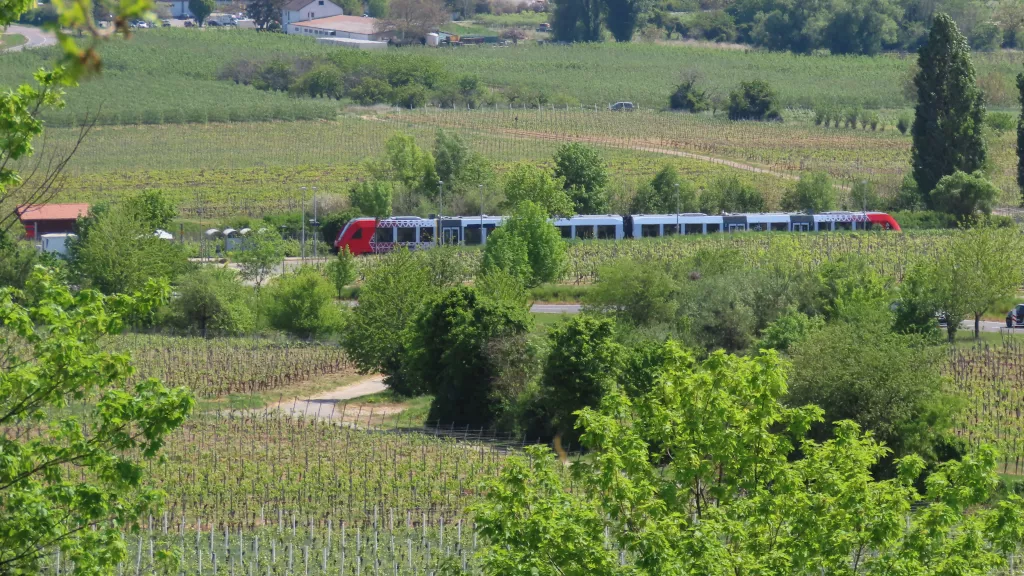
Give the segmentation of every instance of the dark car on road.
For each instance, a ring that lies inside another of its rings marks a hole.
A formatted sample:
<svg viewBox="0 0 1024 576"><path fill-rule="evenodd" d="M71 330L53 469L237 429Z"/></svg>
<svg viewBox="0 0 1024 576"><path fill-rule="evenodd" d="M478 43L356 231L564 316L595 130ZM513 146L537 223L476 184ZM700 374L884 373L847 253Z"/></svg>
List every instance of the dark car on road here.
<svg viewBox="0 0 1024 576"><path fill-rule="evenodd" d="M1018 304L1008 312L1006 316L1006 328L1020 327L1024 327L1024 304Z"/></svg>

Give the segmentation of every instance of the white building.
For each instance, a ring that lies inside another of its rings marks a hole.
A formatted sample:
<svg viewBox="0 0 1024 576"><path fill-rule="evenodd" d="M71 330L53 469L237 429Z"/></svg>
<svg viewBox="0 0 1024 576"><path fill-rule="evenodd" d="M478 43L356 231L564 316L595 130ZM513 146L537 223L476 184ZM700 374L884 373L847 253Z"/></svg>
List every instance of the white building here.
<svg viewBox="0 0 1024 576"><path fill-rule="evenodd" d="M291 33L290 25L296 22L300 22L334 16L340 16L344 13L341 7L330 0L292 0L286 4L282 10L282 27L287 33Z"/></svg>
<svg viewBox="0 0 1024 576"><path fill-rule="evenodd" d="M355 40L385 42L391 34L386 32L377 32L377 26L378 20L374 18L357 16L338 15L289 24L286 29L288 34L294 34L312 36L319 38L343 38Z"/></svg>
<svg viewBox="0 0 1024 576"><path fill-rule="evenodd" d="M170 9L172 17L178 19L189 19L193 17L188 5L190 1L186 0L170 0Z"/></svg>

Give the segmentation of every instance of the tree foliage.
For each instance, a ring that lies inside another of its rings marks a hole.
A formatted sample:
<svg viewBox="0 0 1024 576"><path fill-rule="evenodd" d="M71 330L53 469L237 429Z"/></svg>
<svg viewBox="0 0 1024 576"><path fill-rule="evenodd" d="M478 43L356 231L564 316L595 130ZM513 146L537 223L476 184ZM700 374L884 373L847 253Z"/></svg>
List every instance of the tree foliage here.
<svg viewBox="0 0 1024 576"><path fill-rule="evenodd" d="M150 461L158 456L166 437L190 415L195 401L186 387L169 389L159 381L147 378L129 386L133 370L129 356L102 351L101 339L122 332L124 316L143 316L167 299L170 292L166 282L151 281L132 295L105 296L88 289L74 294L38 267L24 290L0 289L0 322L6 327L0 334L4 369L0 376L0 425L8 429L36 430L43 433L0 435L0 549L0 574L42 573L40 562L57 548L76 574L109 574L128 559L122 533L158 510L162 493L147 486L145 472ZM84 414L66 410L72 402L83 403Z"/></svg>
<svg viewBox="0 0 1024 576"><path fill-rule="evenodd" d="M700 196L698 201L699 211L709 214L716 214L722 212L738 213L759 212L766 211L766 202L764 196L754 187L735 176L727 176L716 179Z"/></svg>
<svg viewBox="0 0 1024 576"><path fill-rule="evenodd" d="M554 39L561 42L599 42L602 38L602 17L604 9L604 0L566 0L556 4L552 14L552 31Z"/></svg>
<svg viewBox="0 0 1024 576"><path fill-rule="evenodd" d="M285 248L283 240L275 231L267 230L258 230L250 233L241 244L241 248L233 255L233 260L238 264L241 278L247 281L252 282L258 291L272 274L273 268L281 264L285 256L284 252Z"/></svg>
<svg viewBox="0 0 1024 576"><path fill-rule="evenodd" d="M802 211L812 213L819 213L834 210L836 205L836 194L835 189L828 174L824 172L803 173L798 182L784 193L781 203L783 209L789 211Z"/></svg>
<svg viewBox="0 0 1024 576"><path fill-rule="evenodd" d="M1017 124L1017 180L1018 188L1022 195L1021 203L1024 203L1024 73L1019 73L1016 79L1016 83L1019 94L1019 100L1021 107L1021 112Z"/></svg>
<svg viewBox="0 0 1024 576"><path fill-rule="evenodd" d="M729 96L728 116L730 120L782 121L782 117L779 111L777 94L766 81L759 80L741 82L737 90L732 91Z"/></svg>
<svg viewBox="0 0 1024 576"><path fill-rule="evenodd" d="M641 187L630 203L630 214L661 214L695 212L698 208L696 189L692 183L681 179L674 167L666 164L655 176L650 183Z"/></svg>
<svg viewBox="0 0 1024 576"><path fill-rule="evenodd" d="M925 205L930 208L936 207L932 193L941 178L959 171L970 174L983 168L986 157L986 147L982 132L985 112L983 94L976 84L974 70L966 40L951 17L940 13L934 18L928 41L919 51L918 64L919 70L914 79L917 96L914 121L911 130L913 139L912 158L912 172Z"/></svg>
<svg viewBox="0 0 1024 576"><path fill-rule="evenodd" d="M199 26L202 26L208 17L216 8L215 0L189 0L188 5L189 10L192 14Z"/></svg>
<svg viewBox="0 0 1024 576"><path fill-rule="evenodd" d="M673 110L680 110L695 113L702 112L710 109L711 101L705 90L700 89L697 85L698 79L692 75L685 78L676 88L670 96L669 101L669 107Z"/></svg>
<svg viewBox="0 0 1024 576"><path fill-rule="evenodd" d="M439 0L389 0L386 17L379 20L375 31L392 33L402 40L416 40L422 38L428 33L435 30L449 19L449 14L443 2Z"/></svg>
<svg viewBox="0 0 1024 576"><path fill-rule="evenodd" d="M470 287L461 286L448 289L424 304L409 329L408 362L410 375L422 383L421 387L435 396L429 420L473 427L489 427L497 416L491 392L497 369L486 352L491 343L500 339L524 334L530 330L531 319L525 307L504 301L491 300Z"/></svg>
<svg viewBox="0 0 1024 576"><path fill-rule="evenodd" d="M354 184L350 189L349 198L352 205L361 215L373 217L379 220L391 216L392 206L393 188L389 182L374 179L374 180Z"/></svg>
<svg viewBox="0 0 1024 576"><path fill-rule="evenodd" d="M335 288L314 267L304 266L293 272L280 275L271 281L264 296L266 300L267 319L272 327L305 338L322 337L336 332L341 328L342 322L341 310L334 301Z"/></svg>
<svg viewBox="0 0 1024 576"><path fill-rule="evenodd" d="M618 391L607 395L600 408L579 411L577 423L590 456L571 465L572 491L543 448L532 448L528 456L511 458L498 479L484 483L485 500L474 508L477 526L488 547L482 553L484 573L509 576L585 576L691 574L718 576L752 573L777 575L808 574L922 574L942 572L941 567L969 567L974 574L1000 570L1007 562L998 551L1017 547L1023 501L1015 495L998 507L975 507L989 497L997 482L994 453L985 447L974 455L940 465L926 481L928 506L911 508L920 496L912 483L925 466L917 455L898 460L894 479L874 480L870 470L889 451L851 422L838 423L833 439L819 443L804 436L812 423L821 421L822 411L814 406L788 407L780 401L788 391L782 364L773 353L745 358L716 353L700 364L671 342L651 391L631 401Z"/></svg>
<svg viewBox="0 0 1024 576"><path fill-rule="evenodd" d="M563 179L563 185L574 202L576 212L582 214L599 214L607 212L607 201L605 187L608 181L606 166L598 151L593 147L580 143L570 143L559 146L554 158L555 166L554 177Z"/></svg>
<svg viewBox="0 0 1024 576"><path fill-rule="evenodd" d="M521 245L525 246L529 275L520 279L528 286L533 286L558 279L564 270L567 260L565 243L561 238L559 231L548 221L545 209L529 201L523 201L511 217L499 228L490 234L484 249L484 269L498 268L517 276L521 273L522 251Z"/></svg>
<svg viewBox="0 0 1024 576"><path fill-rule="evenodd" d="M561 179L553 177L548 170L529 163L521 162L513 165L506 173L504 179L504 207L512 210L525 201L530 201L542 207L551 217L558 216L569 217L575 214L574 205L565 190L564 183Z"/></svg>
<svg viewBox="0 0 1024 576"><path fill-rule="evenodd" d="M173 307L180 323L185 327L197 330L201 335L206 336L211 332L218 334L238 335L252 332L255 328L255 320L251 290L245 288L239 281L235 271L224 268L202 267L183 277L176 288L177 296L173 302Z"/></svg>
<svg viewBox="0 0 1024 576"><path fill-rule="evenodd" d="M355 260L350 251L346 247L339 251L336 257L329 262L325 268L325 274L334 287L337 292L337 298L342 298L344 288L355 280L357 276Z"/></svg>
<svg viewBox="0 0 1024 576"><path fill-rule="evenodd" d="M953 215L960 221L965 221L973 216L979 211L987 215L991 213L993 204L998 197L999 189L985 177L984 173L979 171L969 174L957 170L952 174L942 177L936 185L930 196L933 209Z"/></svg>
<svg viewBox="0 0 1024 576"><path fill-rule="evenodd" d="M282 0L251 0L246 6L245 11L247 16L252 19L258 30L269 30L280 29L282 24L281 20L282 12L285 2Z"/></svg>

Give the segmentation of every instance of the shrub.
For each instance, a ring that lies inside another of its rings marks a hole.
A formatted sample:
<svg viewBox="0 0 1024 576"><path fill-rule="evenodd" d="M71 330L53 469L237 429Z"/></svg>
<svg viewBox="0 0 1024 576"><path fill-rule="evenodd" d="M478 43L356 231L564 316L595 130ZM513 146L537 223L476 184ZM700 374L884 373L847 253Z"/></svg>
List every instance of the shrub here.
<svg viewBox="0 0 1024 576"><path fill-rule="evenodd" d="M643 186L634 197L630 206L630 213L637 214L653 214L676 213L677 209L681 212L694 212L697 208L696 189L692 183L681 180L675 168L670 165L666 165L655 176L649 185Z"/></svg>
<svg viewBox="0 0 1024 576"><path fill-rule="evenodd" d="M696 78L692 77L686 79L676 87L675 91L670 95L669 102L671 110L682 110L696 113L708 110L710 106L710 100L706 92L696 86Z"/></svg>
<svg viewBox="0 0 1024 576"><path fill-rule="evenodd" d="M337 292L337 296L340 300L343 296L344 288L355 280L356 276L356 268L354 258L347 247L338 253L336 258L332 259L327 265L325 269L325 274L334 286Z"/></svg>
<svg viewBox="0 0 1024 576"><path fill-rule="evenodd" d="M674 298L677 291L674 280L664 267L653 263L642 263L630 258L619 258L599 269L596 283L583 299L587 308L614 315L620 322L643 326L672 321L678 304Z"/></svg>
<svg viewBox="0 0 1024 576"><path fill-rule="evenodd" d="M984 174L980 171L969 174L959 171L941 178L930 196L931 203L937 210L951 214L962 220L980 211L987 215L991 213L992 205L999 193L998 188L985 178Z"/></svg>
<svg viewBox="0 0 1024 576"><path fill-rule="evenodd" d="M817 213L834 210L836 201L836 193L829 176L824 171L800 175L800 180L784 193L781 203L783 209L787 211L802 211Z"/></svg>
<svg viewBox="0 0 1024 576"><path fill-rule="evenodd" d="M741 83L738 89L730 93L728 116L730 120L755 120L759 121L770 120L782 120L778 107L778 99L777 95L767 82L762 80L756 80Z"/></svg>
<svg viewBox="0 0 1024 576"><path fill-rule="evenodd" d="M866 180L859 180L850 187L850 204L849 208L853 210L875 210L881 207L881 199L875 190L874 185L870 182Z"/></svg>
<svg viewBox="0 0 1024 576"><path fill-rule="evenodd" d="M764 196L751 186L735 176L727 176L716 179L701 195L699 199L699 210L704 213L715 214L722 212L738 213L749 212L763 212L766 208L766 202Z"/></svg>
<svg viewBox="0 0 1024 576"><path fill-rule="evenodd" d="M313 267L303 267L295 272L282 275L272 280L265 291L267 318L272 327L304 338L321 337L337 332L341 328L342 320L341 310L334 302L334 287Z"/></svg>
<svg viewBox="0 0 1024 576"><path fill-rule="evenodd" d="M356 103L363 105L370 105L391 102L393 99L392 88L386 81L373 77L366 77L354 88L348 92L348 96L353 99Z"/></svg>
<svg viewBox="0 0 1024 576"><path fill-rule="evenodd" d="M195 329L204 336L211 332L235 335L251 332L255 327L255 318L252 299L252 291L242 285L234 271L229 269L203 267L184 276L176 289L177 297L173 302L173 307L180 325Z"/></svg>
<svg viewBox="0 0 1024 576"><path fill-rule="evenodd" d="M525 307L491 300L482 296L473 287L459 286L450 289L426 302L410 327L407 361L410 377L422 382L422 388L435 396L428 419L436 421L476 427L490 427L496 415L491 395L497 369L487 353L490 344L495 341L524 334L529 331L531 319Z"/></svg>
<svg viewBox="0 0 1024 576"><path fill-rule="evenodd" d="M911 121L908 116L900 116L897 122L896 126L898 131L902 134L906 134L909 129L910 129Z"/></svg>
<svg viewBox="0 0 1024 576"><path fill-rule="evenodd" d="M985 124L997 133L1003 133L1017 128L1017 118L1012 114L1005 112L988 112L985 117Z"/></svg>
<svg viewBox="0 0 1024 576"><path fill-rule="evenodd" d="M561 144L554 157L555 169L554 176L563 179L563 185L570 195L575 205L576 212L583 214L598 214L606 212L607 204L605 189L608 179L606 166L598 151L594 147L579 143Z"/></svg>
<svg viewBox="0 0 1024 576"><path fill-rule="evenodd" d="M356 184L351 187L349 196L352 206L362 215L381 219L390 216L392 212L393 187L389 182L378 180L372 180Z"/></svg>

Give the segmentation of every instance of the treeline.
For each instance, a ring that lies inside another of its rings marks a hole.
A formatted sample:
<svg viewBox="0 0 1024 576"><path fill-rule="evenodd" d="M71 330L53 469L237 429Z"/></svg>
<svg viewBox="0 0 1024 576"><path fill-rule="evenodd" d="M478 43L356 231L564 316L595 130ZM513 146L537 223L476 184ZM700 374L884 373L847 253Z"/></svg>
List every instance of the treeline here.
<svg viewBox="0 0 1024 576"><path fill-rule="evenodd" d="M821 50L836 54L877 54L883 51L915 51L926 41L930 22L935 14L942 12L952 15L974 50L988 51L1000 48L1019 48L1024 40L1024 10L1018 3L1007 0L998 3L908 0L742 0L727 2L702 0L662 3L650 10L645 3L632 0L566 0L557 4L553 14L553 31L556 39L564 41L602 41L606 31L617 41L629 41L637 31L649 38L689 38L721 42L739 42L769 49L806 54Z"/></svg>
<svg viewBox="0 0 1024 576"><path fill-rule="evenodd" d="M410 109L431 105L448 108L474 108L504 103L534 107L549 104L579 104L573 98L538 90L509 87L499 92L486 86L473 74L454 75L435 59L408 54L369 55L359 51L338 51L325 58L283 57L267 60L237 60L225 66L218 74L219 79L251 86L259 90L283 92L299 96L334 99L348 98L360 105L386 104Z"/></svg>

